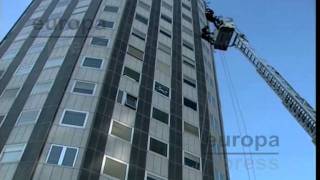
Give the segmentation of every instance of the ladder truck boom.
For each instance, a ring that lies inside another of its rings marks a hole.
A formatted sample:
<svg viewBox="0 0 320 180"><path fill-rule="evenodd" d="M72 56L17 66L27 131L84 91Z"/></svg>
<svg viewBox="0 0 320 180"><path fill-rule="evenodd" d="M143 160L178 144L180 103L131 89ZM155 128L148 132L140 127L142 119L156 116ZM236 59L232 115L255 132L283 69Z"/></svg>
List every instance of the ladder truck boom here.
<svg viewBox="0 0 320 180"><path fill-rule="evenodd" d="M209 42L215 49L224 50L224 51L228 49L228 47L236 47L250 62L255 68L258 73L278 96L282 101L283 104L287 109L295 118L297 121L311 137L314 143L316 139L316 111L310 106L308 102L299 95L286 80L282 77L278 71L270 65L257 56L253 49L250 46L248 41L244 35L236 30L235 26L232 21L228 20L223 20L222 18L215 16L213 10L206 8L206 17L209 22L213 23L216 28L215 32L210 32L209 26L202 28L202 38Z"/></svg>

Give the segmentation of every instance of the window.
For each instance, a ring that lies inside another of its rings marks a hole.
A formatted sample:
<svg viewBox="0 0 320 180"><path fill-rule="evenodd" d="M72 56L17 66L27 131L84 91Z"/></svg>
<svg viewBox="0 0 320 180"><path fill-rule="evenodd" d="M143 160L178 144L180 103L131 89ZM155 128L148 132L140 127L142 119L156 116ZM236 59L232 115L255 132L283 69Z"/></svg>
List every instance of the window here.
<svg viewBox="0 0 320 180"><path fill-rule="evenodd" d="M186 14L182 13L182 18L187 21L191 23L192 23L192 19L188 16Z"/></svg>
<svg viewBox="0 0 320 180"><path fill-rule="evenodd" d="M184 165L188 166L195 169L200 170L200 158L189 153L185 152L184 153Z"/></svg>
<svg viewBox="0 0 320 180"><path fill-rule="evenodd" d="M168 97L170 96L170 89L167 87L157 82L155 82L155 91L156 91L165 96Z"/></svg>
<svg viewBox="0 0 320 180"><path fill-rule="evenodd" d="M161 15L161 19L162 19L167 22L171 24L172 24L172 19L166 15L162 14Z"/></svg>
<svg viewBox="0 0 320 180"><path fill-rule="evenodd" d="M168 124L169 116L168 114L156 108L153 108L152 114L152 118L156 119L157 120L166 124Z"/></svg>
<svg viewBox="0 0 320 180"><path fill-rule="evenodd" d="M137 13L136 14L135 19L146 25L148 25L148 19L141 15Z"/></svg>
<svg viewBox="0 0 320 180"><path fill-rule="evenodd" d="M169 38L171 38L171 32L165 28L161 26L160 27L160 33Z"/></svg>
<svg viewBox="0 0 320 180"><path fill-rule="evenodd" d="M65 110L63 113L62 118L60 124L75 127L84 127L85 125L88 113L87 112L83 112L71 110Z"/></svg>
<svg viewBox="0 0 320 180"><path fill-rule="evenodd" d="M49 164L53 164L62 166L66 166L73 167L77 156L78 150L78 148L72 147L63 146L57 145L51 145L51 146L47 159L47 163Z"/></svg>
<svg viewBox="0 0 320 180"><path fill-rule="evenodd" d="M156 66L158 70L167 75L168 75L172 72L171 71L170 65L169 65L165 63L160 60L158 60L156 61L157 65L158 66Z"/></svg>
<svg viewBox="0 0 320 180"><path fill-rule="evenodd" d="M92 45L103 46L107 46L109 42L109 40L107 39L97 37L93 37L92 41L91 42Z"/></svg>
<svg viewBox="0 0 320 180"><path fill-rule="evenodd" d="M112 159L106 156L104 160L104 166L102 172L103 174L116 178L120 180L125 180L126 178L127 170L127 166L126 164L121 162L117 160Z"/></svg>
<svg viewBox="0 0 320 180"><path fill-rule="evenodd" d="M182 25L182 31L187 34L191 36L193 36L193 31L189 28L184 25Z"/></svg>
<svg viewBox="0 0 320 180"><path fill-rule="evenodd" d="M182 7L190 11L191 11L191 8L187 5L184 3L182 3Z"/></svg>
<svg viewBox="0 0 320 180"><path fill-rule="evenodd" d="M136 81L137 82L139 82L140 78L140 73L137 72L127 67L124 67L123 75L124 75Z"/></svg>
<svg viewBox="0 0 320 180"><path fill-rule="evenodd" d="M149 4L147 4L144 2L140 0L138 5L142 8L148 11L152 8L151 7Z"/></svg>
<svg viewBox="0 0 320 180"><path fill-rule="evenodd" d="M99 20L97 23L97 27L100 28L113 28L114 26L114 22L103 20Z"/></svg>
<svg viewBox="0 0 320 180"><path fill-rule="evenodd" d="M93 95L95 91L96 84L94 83L79 81L75 81L72 92L78 93L82 94Z"/></svg>
<svg viewBox="0 0 320 180"><path fill-rule="evenodd" d="M194 48L192 44L184 40L183 41L183 46L192 51L194 50Z"/></svg>
<svg viewBox="0 0 320 180"><path fill-rule="evenodd" d="M86 56L82 63L83 68L84 67L97 68L97 69L101 68L103 61L102 59L87 57Z"/></svg>
<svg viewBox="0 0 320 180"><path fill-rule="evenodd" d="M168 146L167 144L155 139L151 137L149 139L149 150L156 153L161 155L167 157L167 150Z"/></svg>
<svg viewBox="0 0 320 180"><path fill-rule="evenodd" d="M163 7L168 10L170 11L174 10L173 9L172 5L171 5L164 1L162 1L162 7Z"/></svg>
<svg viewBox="0 0 320 180"><path fill-rule="evenodd" d="M32 90L31 95L43 93L49 92L52 86L53 81L52 83L51 81L49 82L45 82L39 83L34 86Z"/></svg>
<svg viewBox="0 0 320 180"><path fill-rule="evenodd" d="M131 142L132 138L132 128L126 126L116 121L113 121L112 124L112 128L110 134L111 134L120 138L127 141Z"/></svg>
<svg viewBox="0 0 320 180"><path fill-rule="evenodd" d="M12 145L7 145L3 148L3 152L0 155L0 161L1 163L14 162L19 161L21 158L25 148L25 144L16 144Z"/></svg>
<svg viewBox="0 0 320 180"><path fill-rule="evenodd" d="M183 64L184 64L189 67L193 69L195 68L195 62L193 60L189 58L184 55L182 56L183 60Z"/></svg>
<svg viewBox="0 0 320 180"><path fill-rule="evenodd" d="M193 79L185 75L184 76L184 80L183 78L184 83L185 83L192 87L196 88L196 80Z"/></svg>
<svg viewBox="0 0 320 180"><path fill-rule="evenodd" d="M117 13L119 9L118 7L114 6L107 5L106 7L105 5L104 11L108 12Z"/></svg>
<svg viewBox="0 0 320 180"><path fill-rule="evenodd" d="M117 102L130 108L134 110L136 110L137 106L137 100L138 102L137 98L123 91L119 90L117 100Z"/></svg>
<svg viewBox="0 0 320 180"><path fill-rule="evenodd" d="M30 73L33 67L33 63L32 65L28 65L22 66L19 67L15 74L17 75L21 75Z"/></svg>
<svg viewBox="0 0 320 180"><path fill-rule="evenodd" d="M34 123L37 121L39 113L39 110L35 110L37 111L25 111L21 113L17 121L17 125L25 124Z"/></svg>
<svg viewBox="0 0 320 180"><path fill-rule="evenodd" d="M184 122L184 131L197 137L199 137L199 132L198 128L186 122Z"/></svg>
<svg viewBox="0 0 320 180"><path fill-rule="evenodd" d="M44 68L45 69L50 68L57 67L62 65L64 59L60 58L55 59L49 60L48 60L45 65Z"/></svg>
<svg viewBox="0 0 320 180"><path fill-rule="evenodd" d="M184 97L184 104L185 106L190 108L196 111L197 111L197 103L194 102L190 100L189 99Z"/></svg>
<svg viewBox="0 0 320 180"><path fill-rule="evenodd" d="M135 28L132 28L132 35L144 41L145 41L146 35L146 34Z"/></svg>
<svg viewBox="0 0 320 180"><path fill-rule="evenodd" d="M132 56L140 60L143 60L144 56L144 52L136 48L131 45L129 45L128 48L127 53Z"/></svg>
<svg viewBox="0 0 320 180"><path fill-rule="evenodd" d="M145 180L166 180L164 179L159 177L151 174L149 172L147 175L147 179Z"/></svg>
<svg viewBox="0 0 320 180"><path fill-rule="evenodd" d="M10 88L12 89L8 89L4 90L4 91L1 97L2 99L6 99L15 98L17 95L19 91L19 88Z"/></svg>
<svg viewBox="0 0 320 180"><path fill-rule="evenodd" d="M169 55L171 55L171 48L168 46L160 42L158 44L158 49L165 53Z"/></svg>

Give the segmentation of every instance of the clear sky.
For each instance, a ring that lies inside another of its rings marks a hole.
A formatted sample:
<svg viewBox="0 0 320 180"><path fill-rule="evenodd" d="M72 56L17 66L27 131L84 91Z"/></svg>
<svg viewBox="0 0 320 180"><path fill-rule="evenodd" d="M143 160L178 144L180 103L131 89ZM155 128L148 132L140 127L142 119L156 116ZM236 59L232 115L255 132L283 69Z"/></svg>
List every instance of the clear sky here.
<svg viewBox="0 0 320 180"><path fill-rule="evenodd" d="M236 50L231 48L228 52L217 52L215 56L224 123L226 133L230 138L244 132L244 124L249 135L254 138L261 135L268 138L273 135L278 136L280 143L278 147L262 147L258 152L277 152L279 155L258 155L252 156L254 163L254 170L250 167L249 174L245 169L243 155L229 155L230 175L232 180L276 180L280 179L301 180L315 180L315 148L309 137L282 105L278 98L256 72L249 62ZM259 55L264 58L280 72L297 91L313 106L315 105L315 0L244 0L238 1L230 0L211 1L211 7L220 15L232 17L240 30L247 35L250 42ZM0 39L2 39L29 3L31 0L0 0ZM234 86L232 93L236 93L241 108L244 122L237 126L237 118L233 105L229 90L231 83L227 79L225 72L229 72ZM238 142L236 147L229 147L228 152L243 152ZM255 147L251 147L252 152ZM245 148L246 153L249 148ZM252 159L247 156L248 160Z"/></svg>

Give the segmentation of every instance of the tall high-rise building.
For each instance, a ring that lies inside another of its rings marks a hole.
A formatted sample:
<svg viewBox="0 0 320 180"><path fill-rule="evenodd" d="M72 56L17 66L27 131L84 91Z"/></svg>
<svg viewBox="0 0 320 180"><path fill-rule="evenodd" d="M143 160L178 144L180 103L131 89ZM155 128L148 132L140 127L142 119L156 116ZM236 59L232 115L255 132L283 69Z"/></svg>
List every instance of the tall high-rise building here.
<svg viewBox="0 0 320 180"><path fill-rule="evenodd" d="M229 179L227 164L223 143L223 128L211 46L200 38L201 28L207 24L204 3L200 0L33 0L29 6L1 43L0 50L0 180L7 180L115 180L225 180Z"/></svg>

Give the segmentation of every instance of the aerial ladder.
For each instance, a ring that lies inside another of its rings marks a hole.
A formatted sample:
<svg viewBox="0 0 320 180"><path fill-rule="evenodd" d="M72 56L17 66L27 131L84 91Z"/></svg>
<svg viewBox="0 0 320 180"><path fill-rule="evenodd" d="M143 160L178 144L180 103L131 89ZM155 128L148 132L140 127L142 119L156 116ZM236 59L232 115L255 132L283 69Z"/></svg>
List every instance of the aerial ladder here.
<svg viewBox="0 0 320 180"><path fill-rule="evenodd" d="M205 13L207 20L215 26L215 30L211 33L209 26L203 27L201 37L208 42L216 49L226 51L230 47L234 47L238 49L249 61L254 67L258 73L266 82L278 96L282 101L283 104L287 109L294 117L307 133L311 136L313 143L315 143L316 139L316 112L312 106L296 92L288 82L281 76L279 72L275 70L272 66L268 64L262 59L257 56L254 51L250 46L248 41L245 35L237 30L236 27L230 18L224 18L219 16L215 16L214 11L206 6L206 11Z"/></svg>

